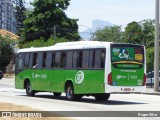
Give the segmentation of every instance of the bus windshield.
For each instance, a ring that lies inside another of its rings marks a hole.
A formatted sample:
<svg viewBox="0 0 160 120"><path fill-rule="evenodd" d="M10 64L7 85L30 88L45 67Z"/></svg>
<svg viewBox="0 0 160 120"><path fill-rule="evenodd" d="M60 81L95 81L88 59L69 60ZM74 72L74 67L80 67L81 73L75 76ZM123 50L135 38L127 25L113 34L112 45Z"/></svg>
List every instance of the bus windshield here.
<svg viewBox="0 0 160 120"><path fill-rule="evenodd" d="M144 62L144 48L143 46L129 45L125 44L127 45L123 45L123 47L120 45L112 45L111 48L111 59L112 63L128 63L143 64Z"/></svg>

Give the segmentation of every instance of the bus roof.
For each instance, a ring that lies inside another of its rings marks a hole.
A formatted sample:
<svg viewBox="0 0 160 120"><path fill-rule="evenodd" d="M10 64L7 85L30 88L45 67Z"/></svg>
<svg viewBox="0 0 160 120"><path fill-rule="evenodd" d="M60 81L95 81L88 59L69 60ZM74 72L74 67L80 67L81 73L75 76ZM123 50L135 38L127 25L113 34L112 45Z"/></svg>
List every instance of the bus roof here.
<svg viewBox="0 0 160 120"><path fill-rule="evenodd" d="M80 49L95 48L105 48L111 44L112 43L114 42L108 42L92 41L76 41L74 42L66 42L58 43L52 46L46 47L34 47L17 50L19 51L16 53L24 52L29 52L38 51L42 51L46 50L44 51L59 50L63 50L76 49Z"/></svg>

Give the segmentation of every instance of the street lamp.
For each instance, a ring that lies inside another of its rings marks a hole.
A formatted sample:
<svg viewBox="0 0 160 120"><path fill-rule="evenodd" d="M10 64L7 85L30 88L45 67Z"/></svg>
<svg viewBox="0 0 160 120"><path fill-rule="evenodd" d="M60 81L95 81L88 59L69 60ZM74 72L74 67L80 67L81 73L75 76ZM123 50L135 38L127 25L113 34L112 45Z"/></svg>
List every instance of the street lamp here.
<svg viewBox="0 0 160 120"><path fill-rule="evenodd" d="M91 41L94 37L94 33L91 28L88 27L84 25L78 25L86 28L91 32L89 32L91 36L90 40L91 38Z"/></svg>

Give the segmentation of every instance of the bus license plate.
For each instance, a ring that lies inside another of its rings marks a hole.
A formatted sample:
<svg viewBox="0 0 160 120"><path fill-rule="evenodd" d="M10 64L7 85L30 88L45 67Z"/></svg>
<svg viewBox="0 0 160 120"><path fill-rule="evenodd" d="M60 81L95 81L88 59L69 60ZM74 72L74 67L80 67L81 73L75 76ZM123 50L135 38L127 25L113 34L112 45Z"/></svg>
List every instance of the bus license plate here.
<svg viewBox="0 0 160 120"><path fill-rule="evenodd" d="M124 88L124 91L131 91L131 88Z"/></svg>

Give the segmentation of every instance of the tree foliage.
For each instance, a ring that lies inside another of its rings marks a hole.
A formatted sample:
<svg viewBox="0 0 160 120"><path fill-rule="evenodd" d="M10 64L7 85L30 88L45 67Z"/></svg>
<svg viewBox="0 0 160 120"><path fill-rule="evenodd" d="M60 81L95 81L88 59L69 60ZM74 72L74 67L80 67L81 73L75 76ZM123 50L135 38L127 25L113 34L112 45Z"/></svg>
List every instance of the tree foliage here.
<svg viewBox="0 0 160 120"><path fill-rule="evenodd" d="M32 41L23 43L23 40L22 42L21 40L22 43L20 44L20 48L24 48L37 47L45 47L50 46L54 44L54 39L52 35L46 42L45 39L42 38L37 40ZM59 42L66 42L67 40L63 38L57 38L55 39Z"/></svg>
<svg viewBox="0 0 160 120"><path fill-rule="evenodd" d="M10 43L11 40L8 38L0 36L0 70L5 70L5 68L9 63L13 54L13 49L11 45L11 41Z"/></svg>
<svg viewBox="0 0 160 120"><path fill-rule="evenodd" d="M116 42L122 42L122 37L121 26L115 26L117 25L113 26L108 26L102 29L97 30L94 35L95 35L95 36L94 40L101 41Z"/></svg>
<svg viewBox="0 0 160 120"><path fill-rule="evenodd" d="M124 36L124 40L126 43L141 44L145 45L146 47L146 48L155 46L154 45L154 29L153 20L149 19L145 20L139 22L135 22L135 21L128 24L125 29Z"/></svg>
<svg viewBox="0 0 160 120"><path fill-rule="evenodd" d="M153 20L149 19L148 20L144 20L140 22L140 24L142 29L143 35L142 33L143 37L143 42L145 43L143 43L146 47L147 48L154 47L154 42L155 28L153 22Z"/></svg>
<svg viewBox="0 0 160 120"><path fill-rule="evenodd" d="M25 40L26 41L32 41L38 39L39 39L42 37L47 40L47 39L51 38L50 37L54 32L54 27L56 27L56 36L62 38L68 39L70 41L75 40L73 41L79 40L78 30L77 19L71 19L67 17L64 11L65 10L68 8L70 0L34 0L33 4L32 2L33 8L33 10L29 12L28 13L27 18L24 22L24 28L23 28L21 33Z"/></svg>
<svg viewBox="0 0 160 120"><path fill-rule="evenodd" d="M152 47L153 48L148 48L146 52L146 58L147 62L146 60L147 68L148 73L149 71L153 71L154 64L153 60L154 62L154 48Z"/></svg>
<svg viewBox="0 0 160 120"><path fill-rule="evenodd" d="M20 35L20 29L24 27L23 21L26 19L26 14L25 16L26 9L24 4L24 0L15 0L15 10L16 22L16 26L18 31L18 35Z"/></svg>
<svg viewBox="0 0 160 120"><path fill-rule="evenodd" d="M142 33L143 35L142 29L140 25L141 24L136 23L138 22L132 21L134 22L129 23L125 29L124 36L124 42L127 43L139 44L143 44L143 41L142 36L143 38Z"/></svg>

